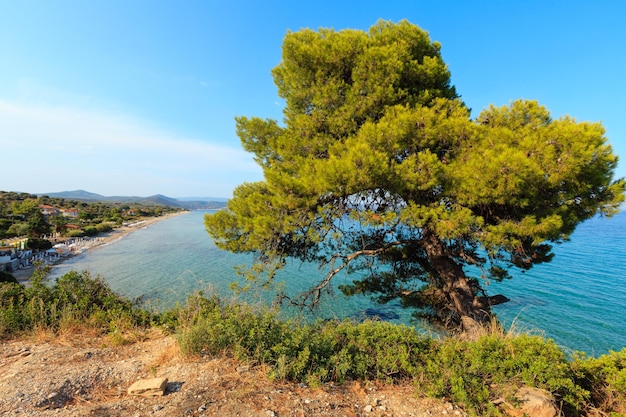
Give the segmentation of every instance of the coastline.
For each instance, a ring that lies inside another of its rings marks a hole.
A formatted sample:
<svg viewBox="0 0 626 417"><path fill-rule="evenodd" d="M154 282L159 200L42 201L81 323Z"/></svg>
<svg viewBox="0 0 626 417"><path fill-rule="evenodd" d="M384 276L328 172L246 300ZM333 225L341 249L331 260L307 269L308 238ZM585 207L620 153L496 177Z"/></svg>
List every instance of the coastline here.
<svg viewBox="0 0 626 417"><path fill-rule="evenodd" d="M63 255L47 261L47 265L58 265L88 250L112 243L124 237L132 232L178 215L189 213L188 211L180 211L182 212L171 213L157 217L151 217L143 218L129 225L115 228L109 232L103 233L92 237L85 241L85 244L81 246L80 250ZM17 279L20 284L27 284L37 268L32 267L27 269L19 269L10 273Z"/></svg>

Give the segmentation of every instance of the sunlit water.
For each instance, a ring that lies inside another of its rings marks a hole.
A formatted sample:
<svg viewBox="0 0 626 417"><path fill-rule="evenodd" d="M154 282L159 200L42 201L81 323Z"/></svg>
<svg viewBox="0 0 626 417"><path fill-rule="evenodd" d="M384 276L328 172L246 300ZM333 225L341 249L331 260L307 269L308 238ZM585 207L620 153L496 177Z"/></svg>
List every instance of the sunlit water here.
<svg viewBox="0 0 626 417"><path fill-rule="evenodd" d="M512 300L494 309L505 326L541 334L553 339L567 351L577 350L596 355L626 347L626 212L612 218L594 218L579 226L570 241L554 248L555 258L551 263L537 266L526 273L515 272L512 279L501 283L492 283L487 286L489 294L503 293ZM224 297L231 297L230 283L242 280L234 271L235 266L249 263L250 257L227 253L215 247L203 226L203 211L197 211L162 221L136 231L117 241L88 251L54 267L50 277L55 278L71 270L87 270L103 277L116 292L131 298L140 297L157 307L168 307L183 301L194 291L214 292ZM332 296L326 297L316 315L321 318L360 318L376 314L393 322L416 325L411 319L411 312L404 310L397 304L378 305L364 297L344 297L338 290ZM278 282L284 281L288 292L293 294L305 289L322 276L314 266L297 264L290 266L279 275ZM335 284L352 280L350 276L337 276ZM300 313L289 308L285 314L292 315ZM272 301L266 295L265 302Z"/></svg>

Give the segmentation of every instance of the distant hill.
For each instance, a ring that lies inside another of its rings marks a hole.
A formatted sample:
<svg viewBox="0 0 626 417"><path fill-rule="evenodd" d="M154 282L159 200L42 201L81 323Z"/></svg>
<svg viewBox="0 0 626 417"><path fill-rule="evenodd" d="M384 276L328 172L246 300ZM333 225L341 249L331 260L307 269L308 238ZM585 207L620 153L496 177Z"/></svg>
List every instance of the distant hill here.
<svg viewBox="0 0 626 417"><path fill-rule="evenodd" d="M217 197L180 197L176 199L179 201L214 201L219 202L219 201L223 202L227 202L229 198Z"/></svg>
<svg viewBox="0 0 626 417"><path fill-rule="evenodd" d="M67 191L39 194L52 197L94 202L102 201L105 202L131 203L151 206L158 205L191 210L200 209L217 209L225 207L227 199L218 198L214 200L192 199L191 198L179 199L169 197L162 195L155 195L146 197L130 196L103 196L99 194L93 193L83 190L75 190L73 191Z"/></svg>
<svg viewBox="0 0 626 417"><path fill-rule="evenodd" d="M44 193L39 195L46 195L50 197L54 197L70 199L85 200L101 201L107 198L99 194L89 192L82 190L75 190L73 191L67 191L55 193Z"/></svg>

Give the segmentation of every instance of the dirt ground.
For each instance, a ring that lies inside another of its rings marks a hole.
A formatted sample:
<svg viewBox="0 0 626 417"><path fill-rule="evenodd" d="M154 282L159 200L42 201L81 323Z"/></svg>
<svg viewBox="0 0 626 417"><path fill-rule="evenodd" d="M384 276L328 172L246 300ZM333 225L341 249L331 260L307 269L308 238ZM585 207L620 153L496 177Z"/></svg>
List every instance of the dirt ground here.
<svg viewBox="0 0 626 417"><path fill-rule="evenodd" d="M132 416L248 416L253 417L314 416L401 416L408 417L445 416L467 416L463 411L444 401L416 397L413 385L387 386L374 383L365 384L357 382L313 388L303 384L274 382L267 378L267 370L262 367L249 367L228 358L203 357L183 358L174 338L154 331L139 337L140 341L126 345L112 346L108 337L88 337L69 334L49 338L43 335L0 343L0 416ZM134 381L155 377L167 378L168 382L164 395L146 398L128 395L127 390Z"/></svg>

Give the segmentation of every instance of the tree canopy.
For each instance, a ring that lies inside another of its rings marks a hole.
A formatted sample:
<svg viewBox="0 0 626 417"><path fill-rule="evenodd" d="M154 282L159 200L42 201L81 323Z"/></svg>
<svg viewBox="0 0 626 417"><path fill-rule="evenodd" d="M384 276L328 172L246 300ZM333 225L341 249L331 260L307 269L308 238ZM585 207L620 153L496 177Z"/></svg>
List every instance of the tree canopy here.
<svg viewBox="0 0 626 417"><path fill-rule="evenodd" d="M355 30L309 29L286 33L282 49L282 61L272 71L279 95L285 102L283 122L238 116L235 126L242 145L263 169L264 181L239 185L226 209L205 217L206 229L219 247L230 251L255 253L255 262L249 271L264 272L266 281L290 258L320 263L326 271L320 282L293 302L314 305L339 271L360 272L351 285L340 287L347 294L365 293L382 302L398 299L424 316L453 327L468 329L491 319L491 306L508 300L503 296L486 294L482 280L508 278L510 268L528 269L552 258L551 245L568 238L578 224L600 212L605 215L615 214L624 198L625 180L612 178L617 162L600 123L579 122L566 116L555 120L538 102L520 100L503 107L491 106L474 119L450 82L450 73L440 54L440 44L431 41L427 33L406 20L398 23L380 21L367 32ZM467 266L478 272L469 277Z"/></svg>

